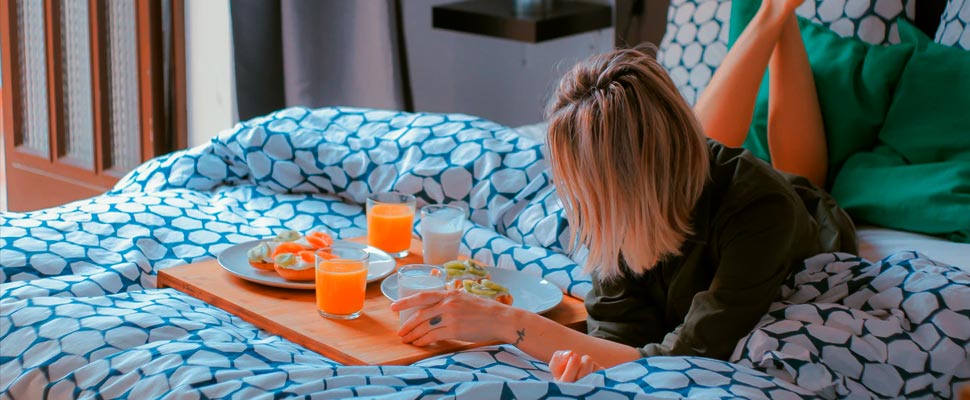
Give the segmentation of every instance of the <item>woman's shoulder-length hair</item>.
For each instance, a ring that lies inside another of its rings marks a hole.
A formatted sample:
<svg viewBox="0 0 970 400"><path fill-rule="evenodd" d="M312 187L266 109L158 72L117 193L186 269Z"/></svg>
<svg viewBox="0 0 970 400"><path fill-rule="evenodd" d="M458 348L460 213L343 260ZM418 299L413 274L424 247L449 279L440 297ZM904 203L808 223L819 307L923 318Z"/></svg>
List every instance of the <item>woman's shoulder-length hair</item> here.
<svg viewBox="0 0 970 400"><path fill-rule="evenodd" d="M692 232L691 216L707 180L709 172L709 150L701 126L661 65L644 48L615 50L580 62L563 77L547 109L549 124L547 142L554 179L572 229L571 249L584 244L589 250L586 269L602 279L612 279L621 275L618 261L621 253L632 273L639 274L651 268L664 257L678 255L683 242Z"/></svg>

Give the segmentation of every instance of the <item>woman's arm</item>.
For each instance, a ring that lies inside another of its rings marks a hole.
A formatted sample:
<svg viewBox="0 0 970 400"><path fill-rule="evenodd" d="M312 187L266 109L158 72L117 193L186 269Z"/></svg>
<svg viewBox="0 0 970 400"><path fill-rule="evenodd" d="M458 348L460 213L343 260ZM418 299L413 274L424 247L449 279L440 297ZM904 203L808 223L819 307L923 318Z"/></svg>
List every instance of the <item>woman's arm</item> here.
<svg viewBox="0 0 970 400"><path fill-rule="evenodd" d="M569 349L576 353L588 355L598 364L603 367L608 368L641 358L640 352L633 347L607 340L587 335L559 324L551 320L525 310L509 307L508 311L511 316L512 325L515 329L514 337L508 337L504 341L515 344L520 349L536 358L546 361L551 359L554 352L563 349Z"/></svg>
<svg viewBox="0 0 970 400"><path fill-rule="evenodd" d="M390 305L394 312L416 307L420 308L401 328L399 332L403 342L423 346L440 340L487 341L498 341L515 345L520 349L542 361L549 362L554 352L563 349L570 349L577 353L590 355L599 365L607 368L641 358L639 351L633 347L586 335L534 313L476 297L467 293L454 291L428 291L404 298Z"/></svg>

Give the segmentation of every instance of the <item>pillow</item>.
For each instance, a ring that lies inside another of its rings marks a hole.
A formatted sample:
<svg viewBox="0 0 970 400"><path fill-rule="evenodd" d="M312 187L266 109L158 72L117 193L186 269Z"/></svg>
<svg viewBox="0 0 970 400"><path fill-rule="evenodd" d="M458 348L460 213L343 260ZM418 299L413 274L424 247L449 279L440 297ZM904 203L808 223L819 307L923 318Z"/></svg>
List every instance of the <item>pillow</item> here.
<svg viewBox="0 0 970 400"><path fill-rule="evenodd" d="M671 0L667 16L668 21L665 34L659 48L658 59L668 72L673 82L689 104L693 105L726 55L727 49L731 0Z"/></svg>
<svg viewBox="0 0 970 400"><path fill-rule="evenodd" d="M880 145L873 151L856 154L847 162L834 183L832 193L840 205L856 219L892 228L946 236L949 240L970 242L970 126L967 122L967 112L970 108L970 52L934 43L909 23L900 23L900 33L904 41L914 40L916 48L901 74L883 127L879 134Z"/></svg>
<svg viewBox="0 0 970 400"><path fill-rule="evenodd" d="M872 151L859 153L849 159L833 184L832 194L840 206L848 212L857 224L862 222L902 230L941 236L953 241L970 243L970 159L921 164L910 164L892 148L882 145Z"/></svg>
<svg viewBox="0 0 970 400"><path fill-rule="evenodd" d="M830 0L812 1L808 0L796 9L796 14L815 23L826 27L842 37L854 37L871 44L894 44L900 42L896 20L901 15L911 19L915 17L915 0Z"/></svg>
<svg viewBox="0 0 970 400"><path fill-rule="evenodd" d="M966 50L970 50L970 0L949 0L944 12L941 17L941 21L935 36L935 42L941 44L960 48Z"/></svg>
<svg viewBox="0 0 970 400"><path fill-rule="evenodd" d="M823 27L799 18L799 23L815 82L827 138L829 169L827 182L831 183L844 162L854 153L872 149L877 143L878 134L890 106L893 90L914 47L907 43L885 46L868 44L857 39L843 38ZM768 80L766 73L756 101L754 116L744 147L763 160L770 161L767 142ZM731 23L741 29L732 30L731 43L754 15L760 5L760 0L735 0Z"/></svg>
<svg viewBox="0 0 970 400"><path fill-rule="evenodd" d="M689 104L694 104L727 53L730 27L731 0L671 0L668 11L666 31L659 47L658 59L671 75L672 80ZM914 14L914 0L808 0L796 10L797 14L829 28L843 36L856 36L869 43L878 44L899 42L895 26L890 22L903 13L911 19Z"/></svg>
<svg viewBox="0 0 970 400"><path fill-rule="evenodd" d="M883 128L879 134L879 140L895 150L909 163L932 163L962 158L970 161L970 79L970 52L934 43L917 28L907 23L902 23L899 28L905 40L916 43L916 49L904 69L896 87L893 101L888 111Z"/></svg>

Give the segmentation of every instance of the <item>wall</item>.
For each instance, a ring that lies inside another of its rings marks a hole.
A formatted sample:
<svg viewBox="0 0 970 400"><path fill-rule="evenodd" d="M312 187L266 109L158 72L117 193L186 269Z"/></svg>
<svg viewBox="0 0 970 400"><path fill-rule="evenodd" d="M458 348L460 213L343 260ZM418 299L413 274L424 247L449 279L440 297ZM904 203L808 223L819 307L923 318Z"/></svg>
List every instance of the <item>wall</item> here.
<svg viewBox="0 0 970 400"><path fill-rule="evenodd" d="M533 44L437 29L431 26L431 6L455 0L408 0L403 2L406 40L414 104L417 111L457 112L477 115L511 126L540 122L545 104L562 74L576 62L593 54L610 50L613 45L613 28ZM186 1L186 34L188 133L190 146L204 143L221 130L229 128L238 120L235 103L229 0Z"/></svg>
<svg viewBox="0 0 970 400"><path fill-rule="evenodd" d="M513 126L540 122L545 104L562 75L576 62L593 54L610 50L613 45L613 28L533 44L432 28L431 8L434 4L451 2L455 0L406 0L404 4L404 20L407 51L415 109L419 111L456 112L478 115L506 125Z"/></svg>
<svg viewBox="0 0 970 400"><path fill-rule="evenodd" d="M6 162L5 157L5 150L4 148L6 139L5 136L7 132L2 133L4 134L0 134L0 212L7 212L7 181L5 173ZM0 111L0 127L4 127L3 120L3 113ZM2 100L2 96L0 96L0 109L3 110ZM2 80L2 76L0 76L0 87L1 89L3 84ZM1 59L0 63L2 63Z"/></svg>
<svg viewBox="0 0 970 400"><path fill-rule="evenodd" d="M236 105L229 5L229 0L191 0L185 2L186 83L187 89L187 129L189 146L194 146L205 143L219 131L232 127L238 120Z"/></svg>

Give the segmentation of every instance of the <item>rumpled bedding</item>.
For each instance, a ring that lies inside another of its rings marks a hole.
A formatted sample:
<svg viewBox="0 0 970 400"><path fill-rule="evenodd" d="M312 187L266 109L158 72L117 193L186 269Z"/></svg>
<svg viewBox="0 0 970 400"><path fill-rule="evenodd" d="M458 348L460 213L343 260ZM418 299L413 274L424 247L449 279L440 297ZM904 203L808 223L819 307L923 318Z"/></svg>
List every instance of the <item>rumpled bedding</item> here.
<svg viewBox="0 0 970 400"><path fill-rule="evenodd" d="M155 288L157 269L210 259L232 244L270 236L280 229L326 229L342 239L363 235L366 222L361 205L369 193L392 190L416 194L420 203L461 203L471 211L461 247L473 257L488 264L542 276L571 295L583 298L591 284L582 270L583 252L567 256L567 225L539 142L524 138L507 128L472 116L339 108L291 108L245 122L216 136L209 144L153 159L132 172L107 194L52 209L0 215L0 398L274 398L300 396L319 398L362 396L402 398L466 396L473 398L526 398L555 397L632 398L681 397L712 398L923 398L950 397L957 386L970 380L970 274L910 251L873 262L846 254L823 254L812 258L787 281L781 297L755 329L739 343L730 362L694 357L653 357L598 372L572 384L549 382L548 366L508 345L486 347L427 359L408 366L345 367L176 290Z"/></svg>

